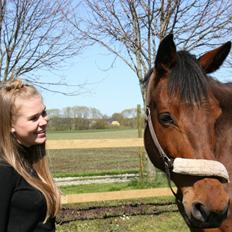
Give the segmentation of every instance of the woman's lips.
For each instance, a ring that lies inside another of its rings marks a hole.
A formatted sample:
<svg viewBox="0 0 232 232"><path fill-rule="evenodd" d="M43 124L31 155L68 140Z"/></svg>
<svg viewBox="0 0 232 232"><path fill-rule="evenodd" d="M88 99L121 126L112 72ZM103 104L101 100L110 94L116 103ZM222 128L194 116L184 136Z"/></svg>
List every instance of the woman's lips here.
<svg viewBox="0 0 232 232"><path fill-rule="evenodd" d="M43 131L39 131L36 133L38 137L45 137L46 135L46 131L44 129Z"/></svg>

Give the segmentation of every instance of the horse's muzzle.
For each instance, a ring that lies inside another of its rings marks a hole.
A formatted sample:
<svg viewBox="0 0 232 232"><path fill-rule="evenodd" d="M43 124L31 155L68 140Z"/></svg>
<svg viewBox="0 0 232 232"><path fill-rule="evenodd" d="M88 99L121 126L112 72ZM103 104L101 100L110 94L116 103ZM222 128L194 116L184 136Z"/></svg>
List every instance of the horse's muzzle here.
<svg viewBox="0 0 232 232"><path fill-rule="evenodd" d="M197 180L192 186L183 187L178 189L178 195L181 196L177 201L178 207L183 217L190 228L215 228L219 227L222 223L228 216L230 202L229 201L229 194L228 196L226 185L221 183L218 179L212 178L205 178Z"/></svg>
<svg viewBox="0 0 232 232"><path fill-rule="evenodd" d="M190 226L192 228L215 228L219 227L222 223L224 219L226 219L228 214L229 204L221 211L217 212L213 212L208 209L205 205L199 202L196 202L192 204L192 212L191 216L189 220Z"/></svg>

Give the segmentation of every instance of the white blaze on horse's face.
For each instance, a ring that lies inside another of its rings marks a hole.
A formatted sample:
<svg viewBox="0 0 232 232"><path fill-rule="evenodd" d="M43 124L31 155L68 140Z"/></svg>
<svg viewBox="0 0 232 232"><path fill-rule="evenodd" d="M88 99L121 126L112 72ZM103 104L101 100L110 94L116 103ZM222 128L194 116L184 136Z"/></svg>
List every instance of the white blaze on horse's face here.
<svg viewBox="0 0 232 232"><path fill-rule="evenodd" d="M178 188L177 199L177 203L181 213L190 227L206 228L209 227L219 227L227 215L229 203L229 195L227 191L227 187L225 183L229 182L229 175L224 165L220 161L220 154L216 153L217 137L216 125L222 114L221 104L215 96L215 93L211 86L216 81L211 81L206 75L206 73L212 72L219 68L228 54L230 49L230 43L227 43L220 47L204 55L197 61L194 56L185 51L177 52L172 35L168 35L161 43L159 47L155 64L155 68L149 80L147 91L147 101L149 112L148 123L145 129L144 141L147 152L154 165L167 173L166 156L169 159L174 159L173 168L169 170L171 178Z"/></svg>

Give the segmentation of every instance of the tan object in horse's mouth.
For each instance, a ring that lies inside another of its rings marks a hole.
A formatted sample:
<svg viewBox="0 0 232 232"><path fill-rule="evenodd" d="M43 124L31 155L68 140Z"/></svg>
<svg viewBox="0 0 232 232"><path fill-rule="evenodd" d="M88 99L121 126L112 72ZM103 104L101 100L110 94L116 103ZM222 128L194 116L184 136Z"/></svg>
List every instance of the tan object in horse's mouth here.
<svg viewBox="0 0 232 232"><path fill-rule="evenodd" d="M171 170L175 173L181 174L194 176L211 177L213 176L222 178L226 180L226 182L229 182L229 176L227 171L225 167L222 163L219 162L214 160L196 159L176 158L175 157L173 164L173 170Z"/></svg>

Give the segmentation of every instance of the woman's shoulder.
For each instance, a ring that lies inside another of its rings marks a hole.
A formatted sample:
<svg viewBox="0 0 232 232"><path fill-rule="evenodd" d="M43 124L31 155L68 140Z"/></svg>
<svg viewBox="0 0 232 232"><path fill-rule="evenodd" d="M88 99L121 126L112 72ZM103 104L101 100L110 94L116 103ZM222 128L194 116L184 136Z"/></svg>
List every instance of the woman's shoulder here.
<svg viewBox="0 0 232 232"><path fill-rule="evenodd" d="M11 165L1 158L0 159L0 175L4 177L5 176L11 176L18 177L18 173L15 170Z"/></svg>
<svg viewBox="0 0 232 232"><path fill-rule="evenodd" d="M11 168L13 167L4 160L5 159L0 158L0 168L2 167L6 167Z"/></svg>
<svg viewBox="0 0 232 232"><path fill-rule="evenodd" d="M4 190L1 190L0 194L0 198L4 197L7 193L8 194L12 193L13 189L20 183L21 178L20 176L14 168L4 160L0 159L0 186L4 186Z"/></svg>
<svg viewBox="0 0 232 232"><path fill-rule="evenodd" d="M4 159L0 158L0 166L9 166L9 165Z"/></svg>

